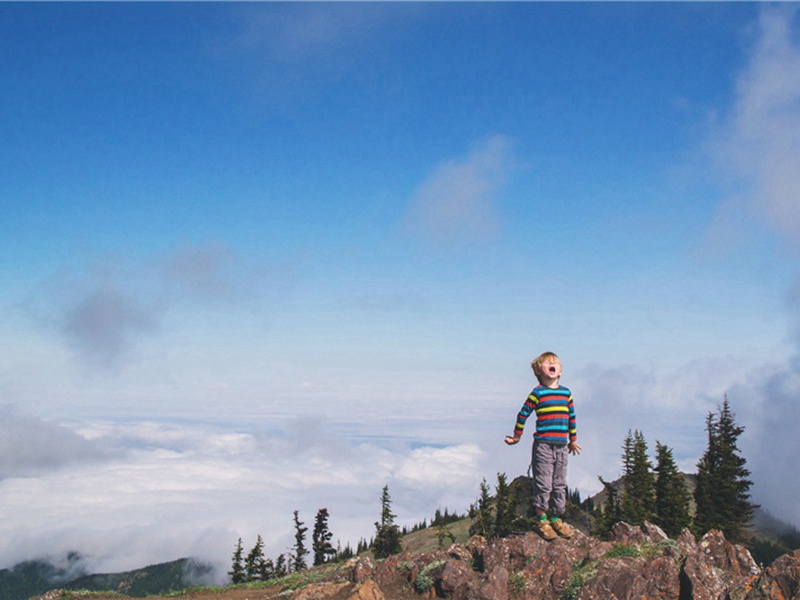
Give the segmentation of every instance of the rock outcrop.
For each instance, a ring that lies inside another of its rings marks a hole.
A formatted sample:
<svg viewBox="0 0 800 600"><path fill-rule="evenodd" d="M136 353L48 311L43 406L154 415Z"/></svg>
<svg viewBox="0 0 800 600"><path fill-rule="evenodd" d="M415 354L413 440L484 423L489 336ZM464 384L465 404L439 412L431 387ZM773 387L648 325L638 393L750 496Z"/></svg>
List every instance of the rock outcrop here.
<svg viewBox="0 0 800 600"><path fill-rule="evenodd" d="M366 557L354 559L333 576L338 580L315 584L295 593L295 599L368 599L407 600L419 598L446 598L454 600L681 600L800 600L800 551L781 557L763 572L744 547L732 544L718 531L711 531L697 541L687 530L676 540L670 540L658 526L647 523L640 527L619 523L614 527L610 541L601 541L576 531L574 537L547 542L533 532L490 541L476 535L465 544L434 552L402 553L378 562Z"/></svg>

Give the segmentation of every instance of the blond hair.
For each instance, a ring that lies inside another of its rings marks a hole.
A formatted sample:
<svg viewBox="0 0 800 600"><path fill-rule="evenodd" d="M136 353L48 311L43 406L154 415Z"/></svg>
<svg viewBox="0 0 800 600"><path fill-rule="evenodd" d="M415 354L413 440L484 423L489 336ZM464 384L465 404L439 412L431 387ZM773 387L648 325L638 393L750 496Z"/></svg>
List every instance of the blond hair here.
<svg viewBox="0 0 800 600"><path fill-rule="evenodd" d="M549 359L554 359L560 363L560 360L556 354L552 352L544 352L533 360L531 363L531 366L537 379L541 384L541 364Z"/></svg>

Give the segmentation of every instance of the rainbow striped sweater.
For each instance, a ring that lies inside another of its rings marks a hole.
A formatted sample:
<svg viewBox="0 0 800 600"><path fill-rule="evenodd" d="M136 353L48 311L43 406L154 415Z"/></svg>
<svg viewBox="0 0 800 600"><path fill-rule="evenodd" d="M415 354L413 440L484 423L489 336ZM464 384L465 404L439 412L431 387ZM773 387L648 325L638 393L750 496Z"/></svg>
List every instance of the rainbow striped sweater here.
<svg viewBox="0 0 800 600"><path fill-rule="evenodd" d="M536 415L536 429L533 439L545 441L557 445L565 445L577 439L576 420L572 395L569 389L563 386L551 388L539 384L529 395L518 415L514 433L515 437L521 437L528 417L535 411Z"/></svg>

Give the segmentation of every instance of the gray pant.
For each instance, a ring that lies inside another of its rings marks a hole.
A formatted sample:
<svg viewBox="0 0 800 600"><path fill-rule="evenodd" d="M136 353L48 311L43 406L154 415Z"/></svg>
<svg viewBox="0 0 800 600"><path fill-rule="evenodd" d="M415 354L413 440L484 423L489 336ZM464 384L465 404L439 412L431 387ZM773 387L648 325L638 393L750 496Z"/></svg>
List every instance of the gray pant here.
<svg viewBox="0 0 800 600"><path fill-rule="evenodd" d="M552 515L563 515L566 510L566 486L568 451L567 447L552 444L539 440L534 440L532 452L532 463L534 487L533 505Z"/></svg>

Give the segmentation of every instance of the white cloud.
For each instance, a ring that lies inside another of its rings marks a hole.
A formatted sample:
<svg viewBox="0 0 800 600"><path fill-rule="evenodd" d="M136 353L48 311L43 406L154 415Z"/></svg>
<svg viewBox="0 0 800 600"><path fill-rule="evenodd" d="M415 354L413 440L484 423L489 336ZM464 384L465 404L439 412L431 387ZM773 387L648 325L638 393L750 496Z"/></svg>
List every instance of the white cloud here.
<svg viewBox="0 0 800 600"><path fill-rule="evenodd" d="M714 158L735 191L721 204L715 228L742 221L741 211L759 216L767 226L795 242L800 242L800 157L800 45L797 38L796 7L783 5L778 7L764 7L760 14L757 37L749 62L738 78L735 102L728 116L723 120L712 144Z"/></svg>
<svg viewBox="0 0 800 600"><path fill-rule="evenodd" d="M500 213L498 204L508 176L516 165L511 138L501 135L494 135L478 145L464 158L447 160L436 167L417 190L410 204L406 218L406 226L409 231L435 243L460 244L491 236L497 232L500 226Z"/></svg>
<svg viewBox="0 0 800 600"><path fill-rule="evenodd" d="M37 475L79 463L99 461L107 457L105 452L68 428L22 415L8 408L0 408L0 480L11 477L24 477Z"/></svg>
<svg viewBox="0 0 800 600"><path fill-rule="evenodd" d="M349 443L319 428L309 430L298 423L287 431L265 433L199 423L107 422L75 424L69 434L96 450L114 448L104 461L64 463L59 469L0 480L4 509L15 518L0 520L0 567L10 566L21 560L39 557L45 552L57 559L71 551L81 552L90 571L119 571L190 555L216 563L223 578L237 537L252 545L258 532L264 536L271 557L288 550L292 543L291 515L295 508L306 523L312 522L318 508L330 509L333 535L344 543L371 537L380 508L379 496L382 485L389 484L399 522L413 523L443 506L465 510L477 489L481 451L473 444L442 448L410 448L402 443L388 447L372 443Z"/></svg>

